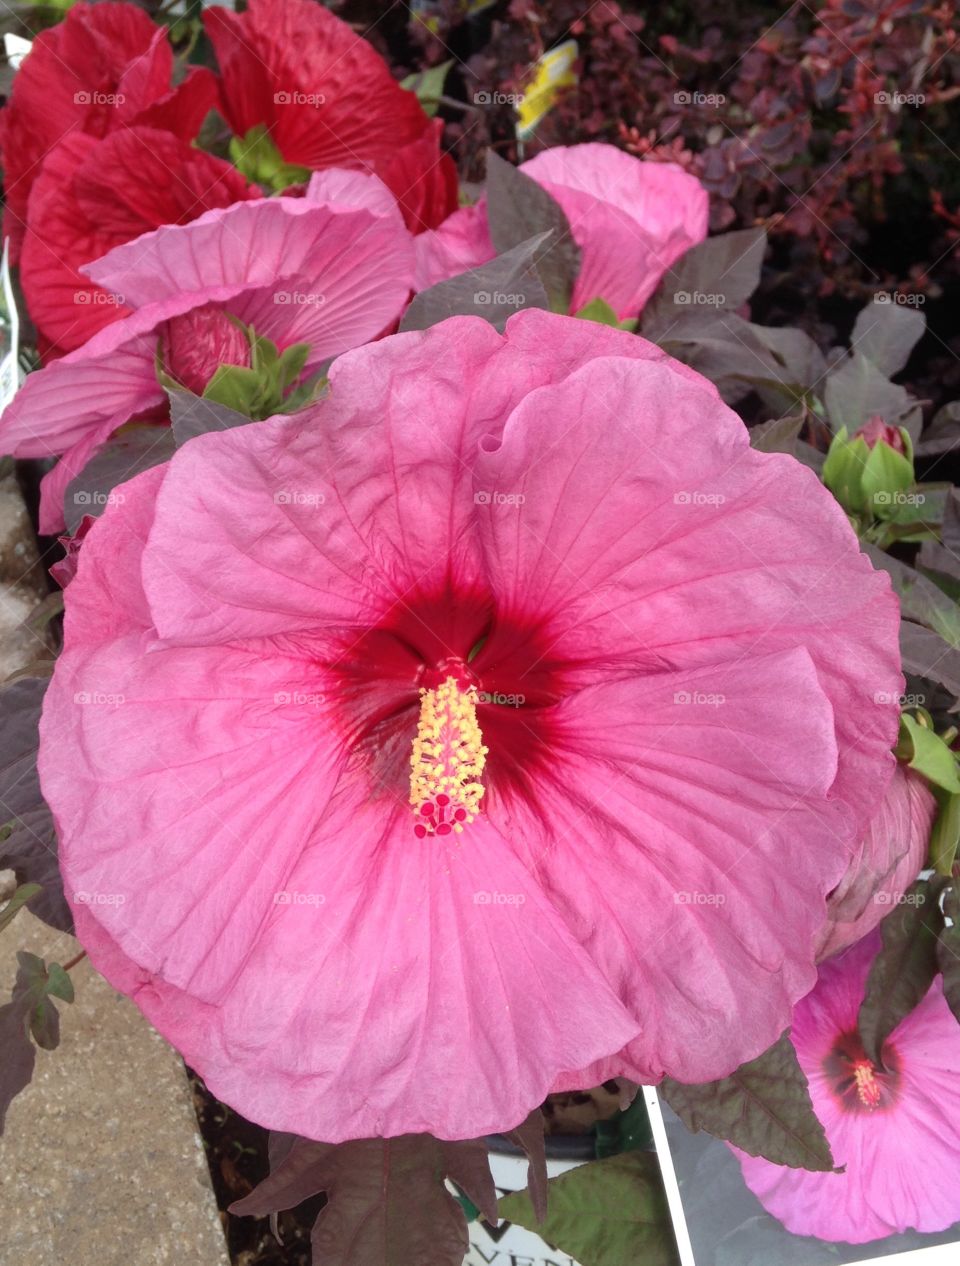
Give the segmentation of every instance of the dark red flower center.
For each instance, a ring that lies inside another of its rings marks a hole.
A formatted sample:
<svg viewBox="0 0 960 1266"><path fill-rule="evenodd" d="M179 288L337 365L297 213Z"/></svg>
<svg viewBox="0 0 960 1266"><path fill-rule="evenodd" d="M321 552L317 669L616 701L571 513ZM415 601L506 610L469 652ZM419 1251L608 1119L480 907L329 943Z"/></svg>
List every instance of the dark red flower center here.
<svg viewBox="0 0 960 1266"><path fill-rule="evenodd" d="M878 1066L866 1054L859 1034L854 1030L840 1035L824 1062L824 1071L834 1096L845 1111L856 1113L870 1113L890 1109L897 1102L901 1077L901 1061L897 1051L889 1042L884 1045L882 1053L882 1064Z"/></svg>
<svg viewBox="0 0 960 1266"><path fill-rule="evenodd" d="M529 801L532 777L544 769L555 731L550 708L567 692L576 664L560 659L549 635L534 616L499 613L491 594L449 583L441 592L406 594L375 627L341 635L326 661L339 681L337 716L353 760L367 770L373 791L408 798L421 836L449 823L453 831L476 815L482 797L484 809L499 798L520 795ZM479 759L483 792L459 795L456 787L442 780L452 778L461 759L464 763L464 787L473 787ZM431 777L430 762L438 766Z"/></svg>

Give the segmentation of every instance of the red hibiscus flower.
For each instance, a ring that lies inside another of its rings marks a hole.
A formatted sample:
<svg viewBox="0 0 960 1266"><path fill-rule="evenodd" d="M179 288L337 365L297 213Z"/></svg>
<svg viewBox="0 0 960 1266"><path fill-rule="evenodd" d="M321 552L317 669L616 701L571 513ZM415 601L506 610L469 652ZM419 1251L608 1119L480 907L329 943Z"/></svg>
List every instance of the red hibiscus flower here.
<svg viewBox="0 0 960 1266"><path fill-rule="evenodd" d="M156 26L141 9L126 3L79 4L71 9L61 24L40 34L16 76L9 102L0 115L0 135L6 204L4 231L10 238L15 262L24 238L30 192L50 152L66 134L79 132L98 137L140 123L192 140L217 96L216 79L209 70L194 67L174 90L170 88L174 57L164 28Z"/></svg>
<svg viewBox="0 0 960 1266"><path fill-rule="evenodd" d="M203 21L221 70L225 113L233 132L241 138L262 127L285 164L314 171L332 167L366 170L380 176L396 196L408 227L414 232L436 227L457 207L457 178L453 160L440 149L440 125L429 119L413 92L401 87L373 46L314 0L252 0L245 13L236 14L218 6L204 11Z"/></svg>
<svg viewBox="0 0 960 1266"><path fill-rule="evenodd" d="M28 227L21 254L21 281L28 308L48 352L63 353L79 347L102 328L130 312L121 297L97 286L79 270L116 247L164 225L188 224L204 212L262 195L230 164L200 150L168 132L137 125L99 139L79 132L64 138L48 156L32 189L27 212Z"/></svg>

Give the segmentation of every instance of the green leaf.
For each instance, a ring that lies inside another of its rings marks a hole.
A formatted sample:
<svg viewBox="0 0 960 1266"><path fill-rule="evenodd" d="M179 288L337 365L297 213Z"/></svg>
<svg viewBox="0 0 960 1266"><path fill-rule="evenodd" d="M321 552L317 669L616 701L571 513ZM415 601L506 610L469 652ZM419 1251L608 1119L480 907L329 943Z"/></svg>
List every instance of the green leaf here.
<svg viewBox="0 0 960 1266"><path fill-rule="evenodd" d="M686 1085L667 1078L660 1085L662 1095L692 1133L702 1130L727 1141L753 1156L761 1156L777 1164L823 1172L833 1170L834 1164L824 1130L813 1109L808 1086L787 1031L770 1049L720 1081L698 1085Z"/></svg>
<svg viewBox="0 0 960 1266"><path fill-rule="evenodd" d="M945 998L955 1018L960 1024L960 891L955 881L947 892L944 901L944 913L952 921L952 926L942 928L937 945L937 962L942 975L943 990Z"/></svg>
<svg viewBox="0 0 960 1266"><path fill-rule="evenodd" d="M932 827L929 844L929 863L939 875L951 876L960 843L960 795L952 794L934 788L934 793L938 806L938 813Z"/></svg>
<svg viewBox="0 0 960 1266"><path fill-rule="evenodd" d="M638 324L636 319L630 318L621 322L617 317L615 312L608 302L598 296L585 304L574 314L575 318L590 320L600 324L633 332Z"/></svg>
<svg viewBox="0 0 960 1266"><path fill-rule="evenodd" d="M400 331L425 329L454 315L478 315L502 332L508 318L516 311L527 308L547 309L549 305L546 291L536 272L535 261L538 250L549 237L548 233L542 233L483 265L441 282L417 294L408 307L400 323Z"/></svg>
<svg viewBox="0 0 960 1266"><path fill-rule="evenodd" d="M960 794L960 778L958 774L956 757L944 741L932 730L922 725L908 712L901 715L901 733L897 749L898 756L930 782L950 793Z"/></svg>
<svg viewBox="0 0 960 1266"><path fill-rule="evenodd" d="M437 111L447 75L453 64L452 58L440 64L414 73L400 81L400 86L414 92L428 116L433 117Z"/></svg>
<svg viewBox="0 0 960 1266"><path fill-rule="evenodd" d="M18 886L9 900L0 912L0 931L7 927L13 920L18 912L34 897L42 891L41 885L36 883L26 883Z"/></svg>
<svg viewBox="0 0 960 1266"><path fill-rule="evenodd" d="M487 154L486 192L487 196L487 216L491 238L499 256L547 232L553 234L538 245L533 254L533 265L545 289L551 310L563 313L568 312L574 284L580 268L581 255L566 216L559 204L542 186L491 150Z"/></svg>
<svg viewBox="0 0 960 1266"><path fill-rule="evenodd" d="M673 1266L678 1260L672 1227L655 1152L634 1151L587 1163L549 1180L549 1211L543 1223L539 1224L526 1191L510 1194L498 1202L501 1216L536 1233L586 1266Z"/></svg>
<svg viewBox="0 0 960 1266"><path fill-rule="evenodd" d="M886 376L893 377L905 367L914 346L924 333L926 319L918 310L890 301L886 302L873 300L858 313L851 337L851 345L870 360Z"/></svg>
<svg viewBox="0 0 960 1266"><path fill-rule="evenodd" d="M75 994L73 984L68 972L59 964L54 962L47 965L47 993L69 1003L74 1002Z"/></svg>
<svg viewBox="0 0 960 1266"><path fill-rule="evenodd" d="M937 943L944 926L939 900L945 884L944 877L935 876L914 883L897 906L881 923L882 948L872 963L859 1013L858 1025L866 1056L881 1067L884 1043L902 1021L923 999L938 970Z"/></svg>

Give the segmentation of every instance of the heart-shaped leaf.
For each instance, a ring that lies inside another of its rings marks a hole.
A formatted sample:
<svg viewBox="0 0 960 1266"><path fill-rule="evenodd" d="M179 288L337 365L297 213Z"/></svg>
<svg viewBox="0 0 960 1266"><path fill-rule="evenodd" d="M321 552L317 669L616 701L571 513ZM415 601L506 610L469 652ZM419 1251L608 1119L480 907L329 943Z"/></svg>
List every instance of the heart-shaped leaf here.
<svg viewBox="0 0 960 1266"><path fill-rule="evenodd" d="M835 1167L824 1130L814 1111L806 1079L787 1032L772 1047L722 1080L700 1085L685 1085L666 1077L659 1090L690 1131L704 1131L729 1142L752 1156L761 1156L777 1164L816 1171L830 1171Z"/></svg>

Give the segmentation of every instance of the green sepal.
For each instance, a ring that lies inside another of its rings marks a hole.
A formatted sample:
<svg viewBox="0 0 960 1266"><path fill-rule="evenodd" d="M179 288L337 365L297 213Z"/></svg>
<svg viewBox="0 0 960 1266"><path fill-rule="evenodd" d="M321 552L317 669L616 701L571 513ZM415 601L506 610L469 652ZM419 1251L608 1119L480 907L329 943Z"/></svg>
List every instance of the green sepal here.
<svg viewBox="0 0 960 1266"><path fill-rule="evenodd" d="M630 332L635 332L639 321L635 318L629 318L623 321L618 320L615 312L609 303L601 297L596 297L585 304L574 314L575 318L591 320L597 323Z"/></svg>
<svg viewBox="0 0 960 1266"><path fill-rule="evenodd" d="M279 192L292 185L302 183L310 178L310 169L285 162L280 152L270 137L265 124L258 124L249 130L243 138L233 137L229 143L229 155L236 168L250 180L274 192Z"/></svg>
<svg viewBox="0 0 960 1266"><path fill-rule="evenodd" d="M938 812L931 831L929 846L929 864L939 874L945 876L951 875L960 842L960 795L947 792L936 786L932 791L938 806Z"/></svg>
<svg viewBox="0 0 960 1266"><path fill-rule="evenodd" d="M900 723L900 731L894 755L937 787L951 794L960 794L960 779L958 775L956 755L950 748L932 729L908 713L902 713Z"/></svg>

